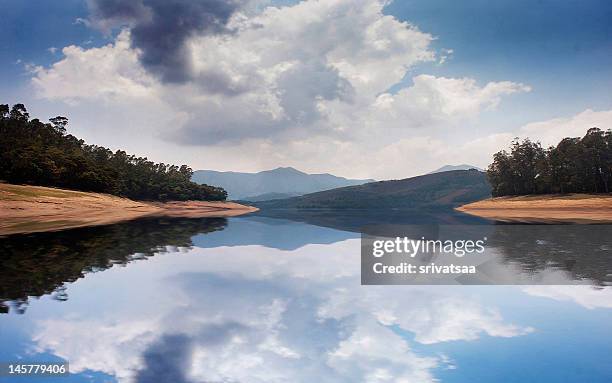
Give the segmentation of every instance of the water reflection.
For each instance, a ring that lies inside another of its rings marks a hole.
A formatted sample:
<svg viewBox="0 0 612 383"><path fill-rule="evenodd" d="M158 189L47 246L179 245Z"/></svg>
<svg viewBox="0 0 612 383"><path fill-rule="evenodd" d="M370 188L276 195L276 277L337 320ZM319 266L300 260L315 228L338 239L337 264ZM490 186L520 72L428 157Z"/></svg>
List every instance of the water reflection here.
<svg viewBox="0 0 612 383"><path fill-rule="evenodd" d="M309 244L330 244L352 238L359 238L359 233L340 230L330 230L326 227L313 225L306 225L298 221L279 218L272 218L261 216L248 216L232 220L232 231L218 231L214 233L199 234L192 238L195 247L210 248L222 246L234 246L259 245L271 248L286 250L294 250ZM241 235L236 235L237 231Z"/></svg>
<svg viewBox="0 0 612 383"><path fill-rule="evenodd" d="M573 280L588 280L600 285L612 285L612 225L496 225L488 243L498 249L506 262L520 266L523 271L531 273L549 269L558 269L567 271Z"/></svg>
<svg viewBox="0 0 612 383"><path fill-rule="evenodd" d="M364 233L374 235L386 235L386 226L423 225L490 225L491 221L446 209L430 210L405 210L401 209L373 210L344 210L318 209L308 210L286 209L257 211L256 216L267 217L303 222L312 225L331 228L348 232Z"/></svg>
<svg viewBox="0 0 612 383"><path fill-rule="evenodd" d="M608 288L596 290L589 286L360 286L360 241L357 233L293 222L247 217L216 221L218 225L173 221L174 230L186 232L185 236L153 234L151 240L131 249L118 242L131 240L137 233L109 240L107 249L119 248L136 253L162 246L163 254L153 249L146 261L129 263L128 267L110 267L64 286L70 299L61 303L44 296L23 315L0 315L0 358L11 360L19 357L30 360L51 356L69 361L73 376L66 381L175 382L400 382L459 382L490 381L501 376L520 381L610 382L612 369L609 363L612 297ZM113 265L111 249L96 259L95 265ZM83 276L83 263L74 275ZM56 240L58 244L69 245L69 240ZM185 247L183 252L165 245ZM157 224L145 230L162 230Z"/></svg>
<svg viewBox="0 0 612 383"><path fill-rule="evenodd" d="M362 281L367 284L456 284L539 285L590 284L604 286L612 284L612 225L532 225L484 224L469 225L461 224L439 224L435 223L400 225L382 223L365 227L363 232L376 234L364 234L362 245L364 277ZM414 258L407 258L400 255L382 258L385 265L399 265L407 261L416 266L437 265L475 265L479 271L472 275L436 275L407 276L402 274L375 274L371 267L382 259L371 257L373 241L384 239L393 239L397 237L406 237L418 240L422 238L426 240L459 242L484 240L485 245L484 254L464 254L460 257L439 252L422 254Z"/></svg>
<svg viewBox="0 0 612 383"><path fill-rule="evenodd" d="M59 300L67 300L64 283L71 282L83 277L86 273L104 270L116 264L124 265L135 260L147 258L161 252L167 251L166 247L179 248L188 248L193 245L191 238L197 234L221 230L228 224L225 218L192 219L152 218L111 225L76 229L59 232L37 233L25 235L16 235L0 238L0 312L8 312L8 301L21 314L27 306L28 297L38 297L45 294L54 293L54 297Z"/></svg>
<svg viewBox="0 0 612 383"><path fill-rule="evenodd" d="M501 278L503 273L507 284L528 284L532 282L555 284L565 284L571 281L579 283L592 283L596 285L610 285L612 281L612 225L519 225L498 223L448 210L415 211L407 210L345 210L341 212L330 210L279 210L259 211L258 216L271 217L336 229L345 232L363 233L373 236L408 236L412 238L433 237L440 227L447 227L468 228L464 238L480 238L487 237L489 249L487 255L493 262L488 266L495 266L496 270L489 270Z"/></svg>

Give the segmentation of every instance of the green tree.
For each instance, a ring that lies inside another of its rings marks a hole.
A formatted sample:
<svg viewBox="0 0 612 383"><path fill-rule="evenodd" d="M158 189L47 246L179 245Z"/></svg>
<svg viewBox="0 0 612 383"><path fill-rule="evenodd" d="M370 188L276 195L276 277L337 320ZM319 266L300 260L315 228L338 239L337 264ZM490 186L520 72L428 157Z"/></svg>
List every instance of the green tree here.
<svg viewBox="0 0 612 383"><path fill-rule="evenodd" d="M495 154L487 172L494 196L534 194L543 193L576 193L580 192L609 193L612 174L612 130L603 131L598 128L590 128L583 138L563 138L558 145L544 150L539 143L535 143L528 139L521 141L515 139L511 145L510 152L502 151Z"/></svg>

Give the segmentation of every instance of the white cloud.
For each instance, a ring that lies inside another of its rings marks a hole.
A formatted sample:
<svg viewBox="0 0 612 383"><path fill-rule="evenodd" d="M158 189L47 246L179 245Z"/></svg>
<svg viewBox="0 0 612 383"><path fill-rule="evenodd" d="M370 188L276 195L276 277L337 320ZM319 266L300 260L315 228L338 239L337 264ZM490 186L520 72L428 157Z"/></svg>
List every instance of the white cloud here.
<svg viewBox="0 0 612 383"><path fill-rule="evenodd" d="M400 326L416 334L416 340L424 344L458 340L476 340L483 333L496 337L513 337L526 334L535 330L530 327L521 327L504 323L500 313L494 310L487 310L475 303L454 298L455 299L441 299L431 306L415 310L408 315L401 317Z"/></svg>
<svg viewBox="0 0 612 383"><path fill-rule="evenodd" d="M425 113L433 119L442 120L475 117L484 109L493 108L499 104L501 96L518 92L527 92L531 90L528 86L511 82L491 82L480 88L474 79L466 78L457 79L453 78L436 77L429 75L420 75L413 78L414 85L401 90L395 95L386 93L379 96L375 105L383 112L390 113L399 113L398 120L411 121L412 111Z"/></svg>
<svg viewBox="0 0 612 383"><path fill-rule="evenodd" d="M333 368L349 376L354 376L355 371L359 371L360 376L356 381L360 381L376 383L383 382L436 382L431 370L438 366L439 360L434 357L420 357L411 351L406 341L401 338L390 329L374 322L367 322L359 325L349 337L339 343L337 348L329 353L327 363Z"/></svg>
<svg viewBox="0 0 612 383"><path fill-rule="evenodd" d="M522 137L529 137L533 139L538 140L545 146L555 145L562 139L566 137L580 137L584 136L587 130L593 127L597 127L603 130L612 129L612 110L604 111L595 111L589 109L570 117L563 117L545 121L529 123L521 128L518 133Z"/></svg>
<svg viewBox="0 0 612 383"><path fill-rule="evenodd" d="M115 42L102 47L86 49L72 45L62 49L64 58L48 68L35 67L32 82L39 96L51 100L60 100L70 103L76 103L82 100L100 100L121 103L130 98L149 98L153 92L155 84L152 78L139 66L136 52L130 49L129 33L125 31L118 35Z"/></svg>
<svg viewBox="0 0 612 383"><path fill-rule="evenodd" d="M127 322L115 323L98 319L85 322L77 320L68 321L57 319L51 319L39 322L33 340L36 344L36 351L53 350L59 356L69 361L71 372L76 373L90 370L103 372L117 377L118 381L129 381L133 375L133 367L140 363L140 351L148 346L156 337L155 331L159 328L156 318L139 318L133 317ZM70 341L57 334L62 333L79 342Z"/></svg>

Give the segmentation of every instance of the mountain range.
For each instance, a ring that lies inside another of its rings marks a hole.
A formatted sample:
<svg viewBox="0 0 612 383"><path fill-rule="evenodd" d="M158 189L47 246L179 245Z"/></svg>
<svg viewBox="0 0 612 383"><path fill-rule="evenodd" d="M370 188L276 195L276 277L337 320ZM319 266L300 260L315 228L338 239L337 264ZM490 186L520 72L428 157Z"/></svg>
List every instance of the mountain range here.
<svg viewBox="0 0 612 383"><path fill-rule="evenodd" d="M452 208L467 203L490 197L491 193L491 188L486 178L486 173L473 169L448 171L430 174L400 180L380 181L354 186L343 187L285 199L257 202L253 204L262 209L405 209Z"/></svg>
<svg viewBox="0 0 612 383"><path fill-rule="evenodd" d="M228 191L228 198L235 200L253 201L272 200L298 196L309 193L362 184L375 181L371 179L349 179L328 174L307 174L291 167L280 167L275 169L253 173L231 172L224 172L209 170L199 170L194 172L191 180L197 183L219 186Z"/></svg>

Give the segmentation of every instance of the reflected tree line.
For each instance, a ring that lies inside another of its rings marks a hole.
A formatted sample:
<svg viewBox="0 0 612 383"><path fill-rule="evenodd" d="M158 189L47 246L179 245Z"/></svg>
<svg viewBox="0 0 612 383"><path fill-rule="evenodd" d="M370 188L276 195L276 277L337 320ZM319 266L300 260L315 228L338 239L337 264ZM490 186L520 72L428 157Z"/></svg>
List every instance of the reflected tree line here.
<svg viewBox="0 0 612 383"><path fill-rule="evenodd" d="M104 270L115 265L124 265L136 260L149 258L156 254L166 252L168 248L188 248L192 246L191 238L195 235L224 229L227 224L226 218L207 218L195 219L173 218L151 218L105 226L89 227L57 232L37 233L26 235L16 235L0 238L0 313L7 313L10 305L17 313L23 313L27 306L29 298L52 294L55 299L67 300L64 284L75 281L88 273Z"/></svg>
<svg viewBox="0 0 612 383"><path fill-rule="evenodd" d="M576 280L589 280L599 285L612 285L612 225L496 225L494 230L487 244L500 250L502 256L505 262L519 265L525 272L530 273L552 268L565 270Z"/></svg>

